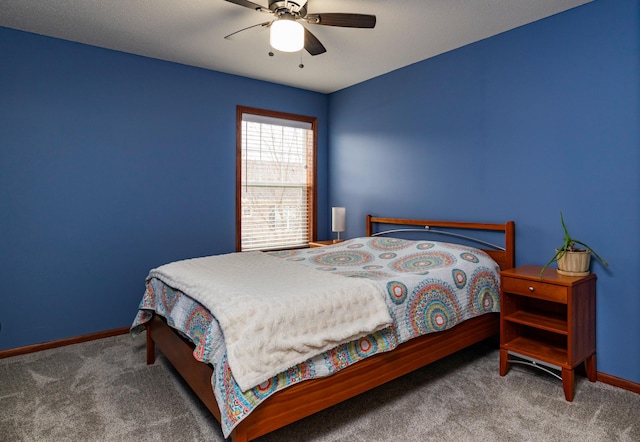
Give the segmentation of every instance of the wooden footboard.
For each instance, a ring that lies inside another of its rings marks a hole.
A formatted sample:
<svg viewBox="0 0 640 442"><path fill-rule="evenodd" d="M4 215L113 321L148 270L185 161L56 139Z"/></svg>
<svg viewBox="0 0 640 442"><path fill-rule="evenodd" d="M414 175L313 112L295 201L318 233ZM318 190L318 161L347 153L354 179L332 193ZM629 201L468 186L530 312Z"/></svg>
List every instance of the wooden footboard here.
<svg viewBox="0 0 640 442"><path fill-rule="evenodd" d="M256 438L390 381L499 333L499 319L497 313L489 313L466 321L448 330L419 337L402 344L392 351L372 356L328 377L304 381L275 393L267 399L236 427L231 436L232 442L245 442ZM147 326L148 344L159 348L216 418L220 421L220 412L211 387L212 367L196 360L192 357L193 345L179 335L158 316L154 316Z"/></svg>
<svg viewBox="0 0 640 442"><path fill-rule="evenodd" d="M211 366L196 360L193 356L194 345L171 328L162 317L155 315L147 325L147 364L152 364L155 358L154 350L149 351L150 345L153 349L157 346L214 416L220 422L220 411L213 393L211 378L213 371Z"/></svg>

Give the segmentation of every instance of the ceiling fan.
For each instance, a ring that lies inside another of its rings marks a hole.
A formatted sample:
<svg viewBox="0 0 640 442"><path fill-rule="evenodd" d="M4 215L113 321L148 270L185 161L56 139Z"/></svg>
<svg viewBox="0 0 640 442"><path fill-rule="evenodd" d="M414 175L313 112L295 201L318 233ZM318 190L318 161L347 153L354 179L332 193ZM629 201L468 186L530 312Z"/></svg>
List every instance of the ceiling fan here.
<svg viewBox="0 0 640 442"><path fill-rule="evenodd" d="M307 0L269 0L267 8L247 0L225 0L231 3L257 11L271 14L276 18L272 20L257 24L240 30L226 36L225 39L231 39L241 32L251 29L263 29L270 28L270 40L271 46L278 50L286 52L296 52L303 48L312 56L323 54L327 50L318 39L305 27L298 22L303 21L309 24L340 27L361 28L374 28L376 23L376 16L367 14L341 13L321 13L311 14L307 13Z"/></svg>

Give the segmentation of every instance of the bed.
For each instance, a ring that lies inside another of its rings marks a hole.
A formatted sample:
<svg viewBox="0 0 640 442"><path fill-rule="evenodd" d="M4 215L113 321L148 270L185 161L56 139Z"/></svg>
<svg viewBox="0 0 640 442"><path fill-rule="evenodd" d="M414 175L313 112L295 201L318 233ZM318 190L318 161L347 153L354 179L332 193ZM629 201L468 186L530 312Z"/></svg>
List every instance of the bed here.
<svg viewBox="0 0 640 442"><path fill-rule="evenodd" d="M328 350L279 374L274 381L263 382L244 393L239 393L227 363L225 349L208 342L212 316L210 312L182 292L162 282L152 279L147 281L147 291L131 330L146 328L147 350L147 363L153 365L157 348L164 354L222 426L224 434L234 442L249 441L364 392L499 333L498 301L488 296L488 305L471 308L473 314L466 312L462 321L453 325L444 324L441 331L426 333L420 331L396 332L398 311L402 303L386 300L394 320L392 326L379 328ZM366 219L366 238L349 240L327 248L277 252L272 256L293 261L309 261L322 266L316 269L336 271L344 276L371 277L388 288L388 298L393 298L397 288L387 281L386 268L377 261L361 267L366 274L348 274L342 264L365 246L374 245L381 260L393 258L407 268L418 266L412 274L428 276L432 264L397 251L404 248L452 247L463 262L477 260L476 256L487 255L493 264L491 297L499 292L499 270L515 267L515 227L512 221L501 224L384 218L368 215ZM463 245L441 244L430 239L425 242L416 242L399 238L414 230L429 231L435 234L459 237ZM191 312L189 321L197 323L188 330L178 326L176 317L166 314L160 304L182 305ZM499 235L504 246L496 246L481 239L478 253L468 248L469 232L483 236ZM453 284L466 283L467 274L456 276L454 269ZM394 235L388 240L376 239L385 228ZM232 394L249 395L252 403L245 404L247 397ZM218 353L217 359L201 353ZM161 291L165 301L159 301ZM324 359L328 372L321 364ZM486 274L486 265L480 273ZM149 297L149 291L157 293Z"/></svg>

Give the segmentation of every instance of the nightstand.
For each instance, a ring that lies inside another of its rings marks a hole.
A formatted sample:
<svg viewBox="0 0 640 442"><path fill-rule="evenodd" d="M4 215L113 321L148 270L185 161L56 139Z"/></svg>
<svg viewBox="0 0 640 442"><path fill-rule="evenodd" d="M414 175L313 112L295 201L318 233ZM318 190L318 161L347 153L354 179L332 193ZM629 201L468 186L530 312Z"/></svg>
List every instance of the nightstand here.
<svg viewBox="0 0 640 442"><path fill-rule="evenodd" d="M318 247L322 247L331 245L336 244L340 242L342 242L342 240L324 240L320 241L310 241L309 243L309 247L311 248Z"/></svg>
<svg viewBox="0 0 640 442"><path fill-rule="evenodd" d="M541 266L523 266L501 272L500 353L500 375L505 377L511 363L522 362L541 368L548 367L561 371L562 384L566 400L572 402L574 394L574 369L584 361L587 377L592 382L596 382L595 311L595 297L596 275L592 274L581 277L573 277L558 275L555 269L546 269L541 280L540 276Z"/></svg>

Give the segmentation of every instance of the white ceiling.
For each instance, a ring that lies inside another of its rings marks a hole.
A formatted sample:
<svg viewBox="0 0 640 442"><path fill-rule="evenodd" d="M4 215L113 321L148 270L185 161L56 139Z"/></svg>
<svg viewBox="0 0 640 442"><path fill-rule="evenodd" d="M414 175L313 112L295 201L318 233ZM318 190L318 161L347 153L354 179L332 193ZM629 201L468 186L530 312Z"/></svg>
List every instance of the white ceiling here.
<svg viewBox="0 0 640 442"><path fill-rule="evenodd" d="M313 57L304 51L292 54L273 51L275 56L269 57L268 29L261 32L244 32L240 39L228 40L223 37L240 29L270 20L272 16L220 0L0 0L0 26L17 29L115 50L243 76L325 93L330 93L377 76L592 1L589 0L308 0L308 13L337 12L373 14L377 16L376 29L355 29L303 24L326 46L327 52ZM252 0L258 4L267 6L268 0ZM302 62L304 69L297 67Z"/></svg>

